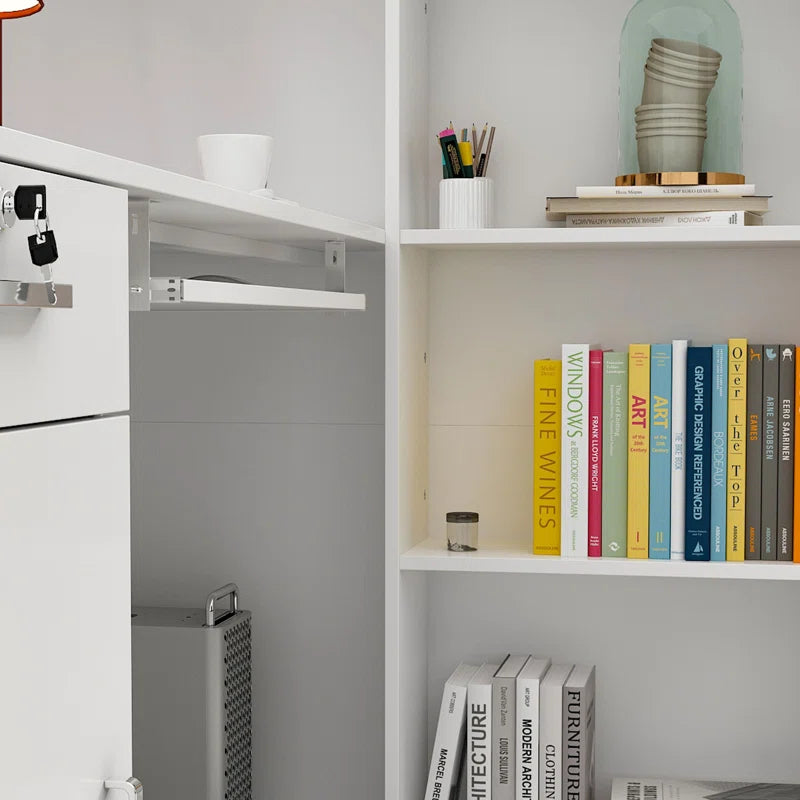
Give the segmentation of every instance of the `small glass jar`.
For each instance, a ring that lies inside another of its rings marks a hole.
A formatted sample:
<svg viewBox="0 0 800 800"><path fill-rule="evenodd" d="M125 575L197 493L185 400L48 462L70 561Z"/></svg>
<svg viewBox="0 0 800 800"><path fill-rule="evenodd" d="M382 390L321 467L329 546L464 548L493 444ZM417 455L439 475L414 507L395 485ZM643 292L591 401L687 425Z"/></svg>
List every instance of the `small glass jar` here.
<svg viewBox="0 0 800 800"><path fill-rule="evenodd" d="M478 550L478 530L479 514L474 512L448 512L446 516L447 528L448 550L456 552L471 552Z"/></svg>

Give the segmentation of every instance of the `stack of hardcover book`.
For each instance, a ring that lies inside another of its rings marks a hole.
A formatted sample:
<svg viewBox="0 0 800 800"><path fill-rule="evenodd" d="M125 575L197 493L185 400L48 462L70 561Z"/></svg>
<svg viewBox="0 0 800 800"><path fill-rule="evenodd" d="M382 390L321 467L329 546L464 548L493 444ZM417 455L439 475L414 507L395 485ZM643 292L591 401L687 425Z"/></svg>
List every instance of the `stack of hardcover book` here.
<svg viewBox="0 0 800 800"><path fill-rule="evenodd" d="M577 187L576 197L548 197L547 202L547 218L553 221L564 221L567 227L577 228L610 227L704 227L760 225L769 209L769 196L756 196L754 184L742 185L651 186L618 187L614 186Z"/></svg>
<svg viewBox="0 0 800 800"><path fill-rule="evenodd" d="M800 491L800 438L795 435L800 407L800 352L794 344L755 345L742 338L723 344L693 348L686 339L663 344L631 344L626 352L605 351L589 344L562 345L562 361L538 360L534 367L533 554L540 555L708 561L778 560L800 562L800 504L794 494Z"/></svg>
<svg viewBox="0 0 800 800"><path fill-rule="evenodd" d="M552 663L549 658L510 655L481 666L461 663L445 684L429 771L425 800L456 800L460 795L476 800L593 800L594 793L595 667Z"/></svg>
<svg viewBox="0 0 800 800"><path fill-rule="evenodd" d="M698 781L631 778L614 778L612 786L611 800L699 800L800 800L800 785L792 784Z"/></svg>

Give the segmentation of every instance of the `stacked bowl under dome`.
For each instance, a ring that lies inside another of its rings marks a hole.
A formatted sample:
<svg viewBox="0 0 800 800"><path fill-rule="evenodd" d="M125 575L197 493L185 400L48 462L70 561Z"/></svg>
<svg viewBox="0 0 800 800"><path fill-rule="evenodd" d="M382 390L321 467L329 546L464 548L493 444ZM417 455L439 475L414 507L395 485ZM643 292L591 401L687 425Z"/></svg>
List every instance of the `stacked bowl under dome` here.
<svg viewBox="0 0 800 800"><path fill-rule="evenodd" d="M710 48L693 42L661 38L653 40L645 67L645 78L641 104L635 111L636 131L640 171L644 173L683 172L701 172L705 142L707 136L707 101L717 79L722 59L721 54Z"/></svg>

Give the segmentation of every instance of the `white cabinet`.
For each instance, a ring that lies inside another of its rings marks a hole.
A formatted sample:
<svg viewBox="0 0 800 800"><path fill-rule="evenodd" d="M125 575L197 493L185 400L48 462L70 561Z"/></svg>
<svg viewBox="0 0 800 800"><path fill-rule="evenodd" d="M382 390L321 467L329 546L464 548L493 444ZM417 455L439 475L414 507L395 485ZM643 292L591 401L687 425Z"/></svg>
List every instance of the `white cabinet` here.
<svg viewBox="0 0 800 800"><path fill-rule="evenodd" d="M18 800L101 800L107 796L102 781L130 777L132 764L131 721L129 430L128 417L111 418L0 432L0 586L4 599L0 684L3 688L0 735L1 796Z"/></svg>
<svg viewBox="0 0 800 800"><path fill-rule="evenodd" d="M57 283L73 285L73 308L53 309L0 308L0 361L3 391L0 401L0 428L121 411L129 409L128 328L128 274L127 193L123 190L0 162L0 186L12 190L23 183L47 186L47 204L60 254L52 269ZM31 262L26 238L33 233L33 222L20 220L13 228L0 232L0 280L42 282L41 272Z"/></svg>

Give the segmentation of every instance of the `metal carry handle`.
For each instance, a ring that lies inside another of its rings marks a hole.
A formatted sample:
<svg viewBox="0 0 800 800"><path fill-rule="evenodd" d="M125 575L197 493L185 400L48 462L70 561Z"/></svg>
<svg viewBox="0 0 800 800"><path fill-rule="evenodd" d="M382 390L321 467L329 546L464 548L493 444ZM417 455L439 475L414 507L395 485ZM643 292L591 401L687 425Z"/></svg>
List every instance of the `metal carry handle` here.
<svg viewBox="0 0 800 800"><path fill-rule="evenodd" d="M119 791L124 792L128 800L143 800L143 787L141 781L134 777L131 777L124 781L114 780L108 780L104 782L104 788L109 791Z"/></svg>
<svg viewBox="0 0 800 800"><path fill-rule="evenodd" d="M229 583L211 592L208 596L206 602L206 623L207 627L214 627L217 621L215 618L215 606L218 601L230 595L231 599L230 608L230 616L238 612L238 606L239 590L237 585L233 583Z"/></svg>

